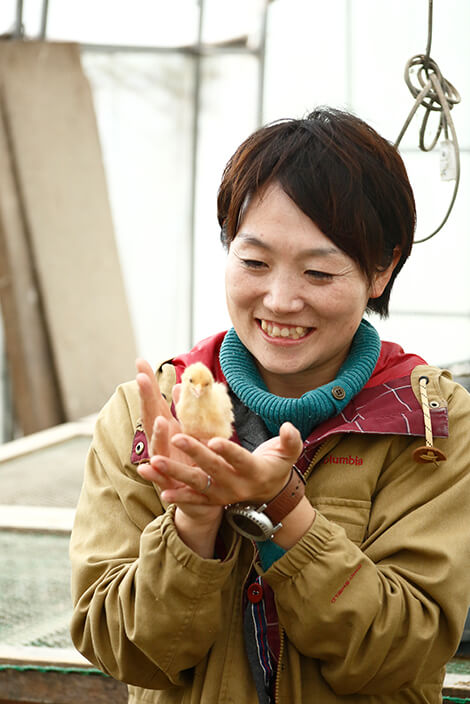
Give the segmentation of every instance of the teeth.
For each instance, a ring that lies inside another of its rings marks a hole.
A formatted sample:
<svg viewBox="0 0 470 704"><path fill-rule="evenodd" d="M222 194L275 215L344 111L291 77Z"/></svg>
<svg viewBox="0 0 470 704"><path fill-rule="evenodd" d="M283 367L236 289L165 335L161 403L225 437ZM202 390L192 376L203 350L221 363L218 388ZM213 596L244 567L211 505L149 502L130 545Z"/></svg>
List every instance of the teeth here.
<svg viewBox="0 0 470 704"><path fill-rule="evenodd" d="M274 338L279 337L296 340L306 335L309 329L310 328L298 326L292 327L274 325L268 321L261 319L261 327L269 336Z"/></svg>

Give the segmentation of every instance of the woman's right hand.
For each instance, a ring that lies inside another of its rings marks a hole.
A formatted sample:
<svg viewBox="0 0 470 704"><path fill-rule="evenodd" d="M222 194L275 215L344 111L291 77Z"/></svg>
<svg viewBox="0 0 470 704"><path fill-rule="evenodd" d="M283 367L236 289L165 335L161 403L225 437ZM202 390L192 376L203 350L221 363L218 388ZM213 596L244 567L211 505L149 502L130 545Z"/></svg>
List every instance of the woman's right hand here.
<svg viewBox="0 0 470 704"><path fill-rule="evenodd" d="M181 432L181 426L172 413L167 402L162 395L152 367L146 360L136 359L137 374L136 379L140 395L142 423L149 442L149 454L151 458L155 456L166 457L191 466L192 462L186 454L174 446L170 441L174 435ZM202 502L196 502L176 504L175 525L183 541L196 552L207 557L213 557L214 543L223 514L223 506L208 505L203 495L199 493ZM167 476L159 463L140 464L137 471L144 478L157 484L161 490L176 489L182 486L181 482ZM179 390L178 385L175 390L176 401Z"/></svg>

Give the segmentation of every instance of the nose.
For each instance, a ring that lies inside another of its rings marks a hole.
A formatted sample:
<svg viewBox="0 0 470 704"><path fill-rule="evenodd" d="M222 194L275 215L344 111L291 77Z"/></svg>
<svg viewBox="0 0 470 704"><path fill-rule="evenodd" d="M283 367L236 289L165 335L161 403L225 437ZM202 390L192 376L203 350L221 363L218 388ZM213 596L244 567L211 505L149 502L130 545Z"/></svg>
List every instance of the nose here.
<svg viewBox="0 0 470 704"><path fill-rule="evenodd" d="M298 281L294 281L293 277L279 274L271 277L268 283L268 288L263 299L264 306L275 314L282 315L300 312L304 306L304 301L302 295L302 291Z"/></svg>

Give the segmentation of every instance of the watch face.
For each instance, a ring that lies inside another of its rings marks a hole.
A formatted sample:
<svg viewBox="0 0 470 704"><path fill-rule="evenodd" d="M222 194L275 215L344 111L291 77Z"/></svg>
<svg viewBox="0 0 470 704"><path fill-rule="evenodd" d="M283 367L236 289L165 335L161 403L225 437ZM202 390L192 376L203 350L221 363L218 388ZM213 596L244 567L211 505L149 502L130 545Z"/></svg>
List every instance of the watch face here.
<svg viewBox="0 0 470 704"><path fill-rule="evenodd" d="M231 517L232 522L236 530L246 537L248 537L254 540L262 541L266 541L266 533L257 521L240 514L232 514Z"/></svg>
<svg viewBox="0 0 470 704"><path fill-rule="evenodd" d="M226 508L226 516L228 521L237 532L252 540L259 541L265 541L271 538L273 534L281 525L274 527L272 522L267 515L262 512L266 505L257 508L246 504L234 504Z"/></svg>

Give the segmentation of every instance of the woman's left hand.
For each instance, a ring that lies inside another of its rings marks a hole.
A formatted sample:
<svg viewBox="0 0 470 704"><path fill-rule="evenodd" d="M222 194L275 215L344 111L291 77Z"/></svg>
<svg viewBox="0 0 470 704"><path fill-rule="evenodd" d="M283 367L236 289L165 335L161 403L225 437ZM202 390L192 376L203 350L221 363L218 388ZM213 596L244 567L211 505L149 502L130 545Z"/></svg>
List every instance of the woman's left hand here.
<svg viewBox="0 0 470 704"><path fill-rule="evenodd" d="M173 435L171 444L190 458L192 466L160 455L152 456L150 464L157 473L167 476L170 481L162 494L162 498L169 503L189 503L223 506L242 501L266 502L273 498L286 484L292 467L302 451L303 445L299 431L290 423L284 423L281 427L279 435L263 443L252 453L233 442L219 438L210 439L207 446L190 436L182 434Z"/></svg>

